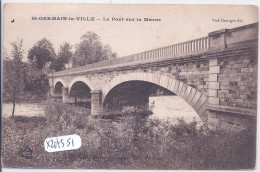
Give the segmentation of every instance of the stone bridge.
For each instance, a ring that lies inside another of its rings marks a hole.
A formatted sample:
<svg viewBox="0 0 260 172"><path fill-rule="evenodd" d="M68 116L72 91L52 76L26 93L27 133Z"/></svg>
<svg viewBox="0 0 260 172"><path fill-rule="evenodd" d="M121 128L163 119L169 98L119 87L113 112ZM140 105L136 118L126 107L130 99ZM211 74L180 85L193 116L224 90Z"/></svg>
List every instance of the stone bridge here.
<svg viewBox="0 0 260 172"><path fill-rule="evenodd" d="M109 108L114 99L115 95L122 97L128 88L133 90L138 89L140 90L134 93L142 99L144 95L155 94L161 91L164 94L174 94L185 100L197 113L201 118L210 122L240 125L249 125L256 120L257 96L257 84L258 30L258 23L247 25L231 29L224 29L212 32L205 37L180 43L111 60L104 61L58 72L52 74L49 78L52 97L61 99L64 103L68 102L71 103L79 101L91 103L91 115L103 114L105 108ZM126 90L120 92L120 85ZM156 91L151 91L151 86ZM126 100L130 100L131 96Z"/></svg>

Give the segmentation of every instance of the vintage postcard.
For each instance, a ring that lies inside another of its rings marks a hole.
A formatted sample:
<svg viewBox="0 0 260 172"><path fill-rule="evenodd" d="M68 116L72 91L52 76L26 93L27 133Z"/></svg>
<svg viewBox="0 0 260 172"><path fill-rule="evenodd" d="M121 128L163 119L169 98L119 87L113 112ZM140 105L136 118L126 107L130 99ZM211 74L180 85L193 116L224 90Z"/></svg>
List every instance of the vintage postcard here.
<svg viewBox="0 0 260 172"><path fill-rule="evenodd" d="M2 112L1 165L6 168L126 169L217 170L256 169L256 135L258 48L258 7L251 5L204 5L114 4L57 3L4 3L3 14L2 77Z"/></svg>

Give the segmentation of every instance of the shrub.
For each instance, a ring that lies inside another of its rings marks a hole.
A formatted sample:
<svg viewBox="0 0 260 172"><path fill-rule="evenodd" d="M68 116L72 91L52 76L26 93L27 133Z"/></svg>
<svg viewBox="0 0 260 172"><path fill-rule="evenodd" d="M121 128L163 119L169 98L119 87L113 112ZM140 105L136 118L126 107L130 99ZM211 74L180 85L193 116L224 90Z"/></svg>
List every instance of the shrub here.
<svg viewBox="0 0 260 172"><path fill-rule="evenodd" d="M168 121L163 121L140 117L136 108L126 108L131 115L127 115L116 121L100 119L94 119L87 114L82 113L74 106L52 102L47 104L46 111L46 121L33 118L18 117L13 119L3 119L3 163L8 166L31 167L79 168L118 168L123 169L127 168L138 169L251 169L255 167L256 149L256 134L250 130L234 131L221 128L210 129L207 125L199 125L194 121L188 124L180 118L175 126ZM45 138L71 134L78 134L82 140L82 145L80 149L62 152L48 153L44 150L43 143ZM16 155L23 155L23 150L29 150L33 155L28 159Z"/></svg>
<svg viewBox="0 0 260 172"><path fill-rule="evenodd" d="M82 129L87 126L86 125L89 118L87 117L91 114L88 113L89 111L83 108L74 106L73 105L55 102L48 102L45 109L45 113L47 120L47 121L50 126L55 127L55 130L60 131L64 131L74 127L74 128L81 129ZM85 112L86 110L86 114Z"/></svg>
<svg viewBox="0 0 260 172"><path fill-rule="evenodd" d="M137 116L146 117L152 114L152 111L148 108L146 107L148 106L142 106L138 107L134 106L124 106L122 109L122 113L125 115L135 115Z"/></svg>

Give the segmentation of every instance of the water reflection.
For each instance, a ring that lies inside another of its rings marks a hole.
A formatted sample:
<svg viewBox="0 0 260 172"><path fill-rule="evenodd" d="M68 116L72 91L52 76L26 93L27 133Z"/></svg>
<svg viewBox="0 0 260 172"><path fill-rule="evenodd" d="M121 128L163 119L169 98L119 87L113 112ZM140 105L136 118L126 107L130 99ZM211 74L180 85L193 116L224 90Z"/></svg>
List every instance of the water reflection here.
<svg viewBox="0 0 260 172"><path fill-rule="evenodd" d="M150 116L150 118L155 119L165 120L169 120L171 122L176 123L179 121L176 119L181 118L179 119L183 118L184 121L187 122L191 122L195 119L197 122L201 122L201 120L197 113L195 111L189 104L179 97L177 96L157 96L153 97L149 97L149 105L150 107L153 106L153 115Z"/></svg>

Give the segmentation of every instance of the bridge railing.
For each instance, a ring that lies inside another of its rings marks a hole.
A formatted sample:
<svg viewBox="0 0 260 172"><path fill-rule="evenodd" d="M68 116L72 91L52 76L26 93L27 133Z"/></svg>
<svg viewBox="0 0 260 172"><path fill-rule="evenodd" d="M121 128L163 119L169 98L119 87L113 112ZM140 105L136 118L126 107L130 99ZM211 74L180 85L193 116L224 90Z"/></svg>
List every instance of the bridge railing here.
<svg viewBox="0 0 260 172"><path fill-rule="evenodd" d="M208 37L205 37L201 38L185 42L169 46L156 49L139 53L119 58L110 60L108 60L92 64L85 66L85 67L89 69L107 66L119 64L138 61L151 59L158 58L168 57L173 55L185 53L195 51L207 49L209 46L209 41Z"/></svg>
<svg viewBox="0 0 260 172"><path fill-rule="evenodd" d="M187 53L192 52L208 49L209 45L210 47L209 37L203 37L201 38L192 40L185 42L180 43L152 50L139 53L110 60L103 61L83 66L75 68L72 68L65 71L56 72L54 75L58 75L67 73L71 73L79 71L92 69L105 67L110 66L127 63L131 62L135 62L153 59L165 58L174 57L174 55L179 55Z"/></svg>

